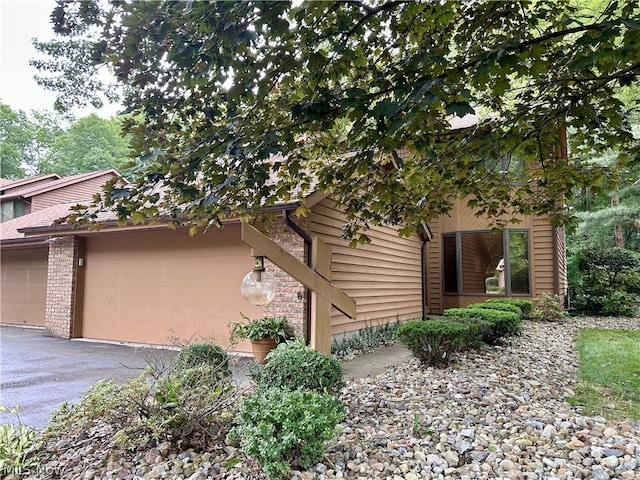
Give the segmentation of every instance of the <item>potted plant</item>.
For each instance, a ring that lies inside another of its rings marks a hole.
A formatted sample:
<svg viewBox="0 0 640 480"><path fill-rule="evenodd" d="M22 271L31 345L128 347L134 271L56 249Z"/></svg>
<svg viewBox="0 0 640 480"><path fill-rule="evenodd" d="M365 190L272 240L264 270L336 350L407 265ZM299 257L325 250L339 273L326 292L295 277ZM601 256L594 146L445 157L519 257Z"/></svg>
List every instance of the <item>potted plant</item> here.
<svg viewBox="0 0 640 480"><path fill-rule="evenodd" d="M254 355L256 362L262 364L266 363L265 356L280 343L294 338L293 331L284 316L276 317L264 317L256 319L251 319L242 314L241 315L246 322L230 322L231 334L231 342L236 343L241 340L245 339L251 342Z"/></svg>

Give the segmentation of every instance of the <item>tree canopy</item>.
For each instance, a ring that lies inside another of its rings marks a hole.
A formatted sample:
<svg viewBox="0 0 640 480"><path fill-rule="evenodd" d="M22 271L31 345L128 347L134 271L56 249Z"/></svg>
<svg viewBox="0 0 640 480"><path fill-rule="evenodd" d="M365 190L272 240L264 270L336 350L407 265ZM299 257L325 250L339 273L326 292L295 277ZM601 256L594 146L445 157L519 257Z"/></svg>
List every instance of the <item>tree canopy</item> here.
<svg viewBox="0 0 640 480"><path fill-rule="evenodd" d="M140 161L132 171L137 176L132 189L106 191L98 207L117 205L120 218L142 220L163 211L176 221L207 227L229 215L254 216L262 207L289 201L293 192L326 191L346 209L345 236L356 237L371 223L407 225L403 233L450 210L453 199L468 198L471 206L499 222L516 214L540 214L562 224L569 217L564 205L574 188L586 183L606 185L604 170L574 157L567 163L562 142L563 131L570 131L572 153L605 151L615 145L619 164L638 162L639 147L630 130L630 116L637 107L640 66L640 9L635 1L611 1L594 11L556 0L505 2L485 1L417 2L413 0L275 2L271 1L113 2L108 5L95 1L60 1L51 16L58 39L36 45L51 58L35 63L43 74L42 83L59 91L59 107L75 102L100 103L102 94L112 98L115 86L100 81L99 70L108 66L122 88L122 101L129 115L123 127L132 134L132 145ZM625 88L624 101L615 96Z"/></svg>
<svg viewBox="0 0 640 480"><path fill-rule="evenodd" d="M129 161L128 148L129 140L121 134L120 119L104 119L94 114L75 120L64 118L55 112L33 111L28 114L21 110L14 111L10 106L0 103L0 172L4 178L19 178L47 173L55 173L66 176L111 168L118 168Z"/></svg>

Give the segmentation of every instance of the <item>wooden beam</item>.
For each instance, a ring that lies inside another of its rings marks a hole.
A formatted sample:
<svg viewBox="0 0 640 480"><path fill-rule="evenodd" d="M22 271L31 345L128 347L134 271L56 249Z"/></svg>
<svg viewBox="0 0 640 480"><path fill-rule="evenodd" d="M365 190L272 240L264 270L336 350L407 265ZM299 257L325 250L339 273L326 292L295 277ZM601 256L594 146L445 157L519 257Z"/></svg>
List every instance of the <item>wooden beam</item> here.
<svg viewBox="0 0 640 480"><path fill-rule="evenodd" d="M322 354L331 355L331 302L320 295L316 292L312 290L311 297L311 347ZM312 268L326 280L330 282L331 270L331 247L315 236L312 240Z"/></svg>
<svg viewBox="0 0 640 480"><path fill-rule="evenodd" d="M355 301L305 264L296 258L252 226L242 222L241 231L241 240L255 250L253 251L259 252L306 287L331 302L333 306L352 319L356 319L356 308Z"/></svg>

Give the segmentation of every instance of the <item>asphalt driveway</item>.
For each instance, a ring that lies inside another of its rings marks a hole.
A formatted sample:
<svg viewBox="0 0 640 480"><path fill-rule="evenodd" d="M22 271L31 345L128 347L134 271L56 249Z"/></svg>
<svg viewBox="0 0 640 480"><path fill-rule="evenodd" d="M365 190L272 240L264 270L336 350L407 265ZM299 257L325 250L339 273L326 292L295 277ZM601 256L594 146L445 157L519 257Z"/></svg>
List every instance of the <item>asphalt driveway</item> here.
<svg viewBox="0 0 640 480"><path fill-rule="evenodd" d="M21 419L24 424L37 428L44 428L48 423L55 408L65 401L74 403L80 400L86 389L101 379L107 379L119 382L138 376L152 358L167 365L171 363L177 354L176 350L146 348L96 342L69 340L44 336L44 330L2 326L0 330L0 405L11 407L19 406ZM15 423L14 418L7 413L0 413L0 423Z"/></svg>

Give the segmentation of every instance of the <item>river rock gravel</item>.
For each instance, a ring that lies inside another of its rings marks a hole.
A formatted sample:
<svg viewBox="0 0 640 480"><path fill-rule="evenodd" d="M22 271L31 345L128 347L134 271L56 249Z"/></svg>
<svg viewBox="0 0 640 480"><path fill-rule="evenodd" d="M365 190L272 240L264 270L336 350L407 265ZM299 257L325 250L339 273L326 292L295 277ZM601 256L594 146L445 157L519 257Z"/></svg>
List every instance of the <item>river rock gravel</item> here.
<svg viewBox="0 0 640 480"><path fill-rule="evenodd" d="M524 322L522 335L505 340L505 344L459 355L449 367L442 369L423 367L414 359L399 365L391 365L379 376L348 381L341 395L349 410L338 435L329 446L323 461L309 471L291 473L291 480L331 479L338 478L359 480L482 479L540 480L545 479L640 479L640 421L608 421L604 418L585 416L579 407L572 407L566 400L575 394L577 361L575 338L580 329L590 327L640 330L640 318L573 318L561 323ZM60 478L77 480L112 479L190 479L264 479L258 464L232 445L211 452L177 451L167 443L144 452L122 456L108 452L109 430L105 425L96 425L80 438L59 441L56 446L57 456L39 467L31 479Z"/></svg>

